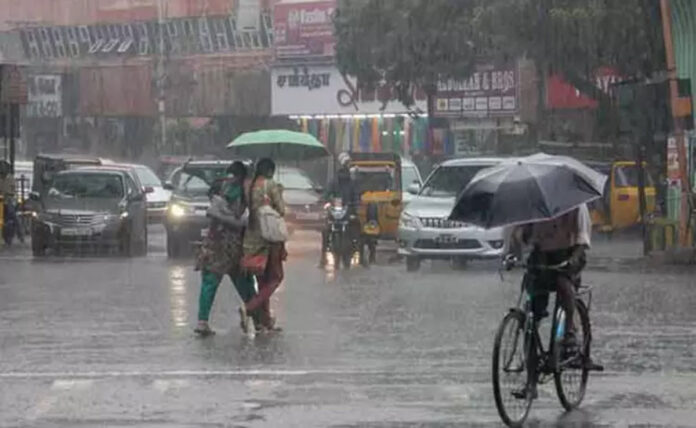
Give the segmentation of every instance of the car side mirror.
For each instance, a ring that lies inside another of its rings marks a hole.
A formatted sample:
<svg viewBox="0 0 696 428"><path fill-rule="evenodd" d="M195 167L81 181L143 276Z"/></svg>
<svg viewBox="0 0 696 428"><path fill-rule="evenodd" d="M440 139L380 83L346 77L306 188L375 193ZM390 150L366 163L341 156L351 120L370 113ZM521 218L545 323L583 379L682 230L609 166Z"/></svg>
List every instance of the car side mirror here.
<svg viewBox="0 0 696 428"><path fill-rule="evenodd" d="M129 200L135 202L144 201L145 199L145 193L138 193L131 195L129 198Z"/></svg>
<svg viewBox="0 0 696 428"><path fill-rule="evenodd" d="M166 190L173 191L174 189L174 188L173 184L169 181L168 181L163 184L163 188Z"/></svg>
<svg viewBox="0 0 696 428"><path fill-rule="evenodd" d="M31 191L29 195L29 199L33 201L37 201L37 203L40 199L40 196L38 192L34 191Z"/></svg>
<svg viewBox="0 0 696 428"><path fill-rule="evenodd" d="M420 184L416 182L414 182L410 184L407 189L407 192L411 194L416 195L418 194L421 188Z"/></svg>
<svg viewBox="0 0 696 428"><path fill-rule="evenodd" d="M150 186L147 186L146 188L145 186L143 190L145 194L149 194L154 193L154 188Z"/></svg>

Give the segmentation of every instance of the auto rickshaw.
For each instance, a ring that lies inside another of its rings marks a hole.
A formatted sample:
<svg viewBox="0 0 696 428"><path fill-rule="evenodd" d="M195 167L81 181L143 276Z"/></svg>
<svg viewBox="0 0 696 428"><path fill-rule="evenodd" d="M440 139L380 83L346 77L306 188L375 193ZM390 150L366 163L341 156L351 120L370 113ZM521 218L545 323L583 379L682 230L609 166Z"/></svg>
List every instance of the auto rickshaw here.
<svg viewBox="0 0 696 428"><path fill-rule="evenodd" d="M360 194L360 206L358 210L361 227L361 261L365 261L364 252L365 246L369 251L369 258L373 262L378 240L395 240L397 236L398 224L402 208L402 198L401 159L398 155L386 153L350 153L351 160L349 165Z"/></svg>
<svg viewBox="0 0 696 428"><path fill-rule="evenodd" d="M593 225L597 226L603 231L610 231L628 228L641 223L638 178L639 170L635 161L616 161L612 163L587 162L589 166L608 176L603 197L593 202L590 207ZM646 212L651 213L655 211L656 203L656 188L652 179L646 170L645 194L646 198Z"/></svg>

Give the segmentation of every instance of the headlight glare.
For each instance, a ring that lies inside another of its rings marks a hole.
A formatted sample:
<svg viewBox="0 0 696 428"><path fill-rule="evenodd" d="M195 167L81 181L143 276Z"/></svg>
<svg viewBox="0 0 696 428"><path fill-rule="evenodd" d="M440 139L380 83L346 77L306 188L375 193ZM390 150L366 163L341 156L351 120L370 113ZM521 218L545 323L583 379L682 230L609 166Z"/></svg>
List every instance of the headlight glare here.
<svg viewBox="0 0 696 428"><path fill-rule="evenodd" d="M171 216L177 218L182 217L187 214L186 213L187 211L184 206L175 203L170 206L169 211L169 212Z"/></svg>

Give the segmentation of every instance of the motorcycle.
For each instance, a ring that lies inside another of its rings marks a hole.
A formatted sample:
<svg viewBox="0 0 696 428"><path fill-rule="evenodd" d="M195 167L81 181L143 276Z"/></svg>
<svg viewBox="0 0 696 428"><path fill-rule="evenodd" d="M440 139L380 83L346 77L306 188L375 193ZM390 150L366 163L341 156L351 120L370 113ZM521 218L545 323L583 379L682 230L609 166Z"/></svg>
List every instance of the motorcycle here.
<svg viewBox="0 0 696 428"><path fill-rule="evenodd" d="M356 220L356 216L348 213L348 207L344 205L340 198L335 198L333 202L327 205L328 237L327 248L333 255L335 268L339 269L341 262L346 270L350 268L355 248L355 243L351 231L351 225Z"/></svg>

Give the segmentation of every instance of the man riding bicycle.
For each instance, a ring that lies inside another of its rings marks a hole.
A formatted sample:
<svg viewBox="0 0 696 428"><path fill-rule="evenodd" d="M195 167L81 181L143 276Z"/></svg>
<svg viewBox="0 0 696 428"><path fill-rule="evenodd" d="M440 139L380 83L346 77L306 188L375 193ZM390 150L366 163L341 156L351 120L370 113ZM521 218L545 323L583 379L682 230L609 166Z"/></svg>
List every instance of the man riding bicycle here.
<svg viewBox="0 0 696 428"><path fill-rule="evenodd" d="M513 227L506 241L507 254L520 258L525 245L533 247L527 263L536 266L552 266L564 264L564 269L544 270L539 271L530 292L532 299L535 315L540 318L547 315L549 293L555 291L566 316L565 336L562 343L567 352L573 352L579 347L574 320L575 308L575 289L580 282L580 274L586 263L585 251L591 247L592 223L587 205L583 205L555 219L543 222Z"/></svg>

